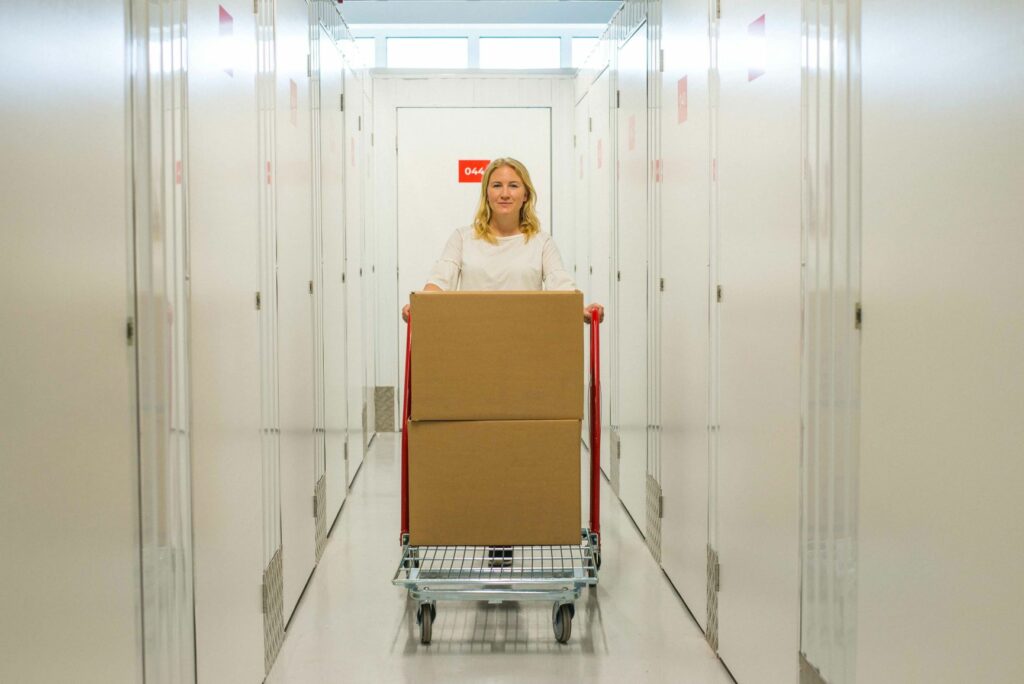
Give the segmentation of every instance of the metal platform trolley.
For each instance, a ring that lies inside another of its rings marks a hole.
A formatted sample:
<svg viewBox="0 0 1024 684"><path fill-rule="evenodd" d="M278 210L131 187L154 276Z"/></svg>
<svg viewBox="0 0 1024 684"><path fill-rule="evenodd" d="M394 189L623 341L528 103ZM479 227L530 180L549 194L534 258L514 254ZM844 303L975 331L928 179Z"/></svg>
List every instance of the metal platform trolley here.
<svg viewBox="0 0 1024 684"><path fill-rule="evenodd" d="M504 601L552 601L552 624L555 637L560 644L569 642L575 609L574 602L580 595L584 587L596 585L601 564L599 479L601 430L600 421L600 346L599 323L591 309L589 402L590 410L589 528L581 529L581 542L577 545L493 547L481 546L410 546L409 541L408 433L405 428L410 414L411 350L411 319L408 325L402 424L401 493L401 560L392 581L394 585L407 588L410 597L417 602L417 621L420 627L421 643L430 644L437 601L461 600L500 603Z"/></svg>

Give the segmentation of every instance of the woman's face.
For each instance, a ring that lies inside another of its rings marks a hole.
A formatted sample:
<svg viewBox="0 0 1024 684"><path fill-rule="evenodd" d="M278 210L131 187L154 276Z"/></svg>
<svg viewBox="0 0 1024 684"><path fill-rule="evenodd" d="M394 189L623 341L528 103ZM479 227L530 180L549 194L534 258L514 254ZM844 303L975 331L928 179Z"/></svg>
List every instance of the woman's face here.
<svg viewBox="0 0 1024 684"><path fill-rule="evenodd" d="M508 166L501 166L493 171L490 178L487 193L488 203L494 218L509 216L515 217L518 221L521 209L527 198L527 190L521 178L513 168Z"/></svg>

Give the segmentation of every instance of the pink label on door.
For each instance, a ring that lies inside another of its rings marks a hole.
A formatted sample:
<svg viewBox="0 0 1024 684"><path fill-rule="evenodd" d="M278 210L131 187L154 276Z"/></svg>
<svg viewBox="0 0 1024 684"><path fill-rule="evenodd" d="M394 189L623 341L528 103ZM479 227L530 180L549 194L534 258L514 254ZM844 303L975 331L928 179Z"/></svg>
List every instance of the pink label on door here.
<svg viewBox="0 0 1024 684"><path fill-rule="evenodd" d="M688 87L687 76L684 75L678 82L677 89L677 100L678 116L677 123L684 123L688 117Z"/></svg>
<svg viewBox="0 0 1024 684"><path fill-rule="evenodd" d="M748 82L753 81L766 73L767 63L767 44L765 28L765 15L763 14L748 26Z"/></svg>
<svg viewBox="0 0 1024 684"><path fill-rule="evenodd" d="M219 7L219 33L221 64L222 70L228 75L233 77L233 64L231 60L233 49L233 17L221 4Z"/></svg>

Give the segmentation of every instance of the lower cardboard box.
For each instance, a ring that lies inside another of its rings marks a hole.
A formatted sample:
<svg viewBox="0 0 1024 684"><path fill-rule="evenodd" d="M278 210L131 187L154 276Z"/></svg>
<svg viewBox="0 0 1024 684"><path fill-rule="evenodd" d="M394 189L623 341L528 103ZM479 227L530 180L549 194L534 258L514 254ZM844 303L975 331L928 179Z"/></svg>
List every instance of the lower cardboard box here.
<svg viewBox="0 0 1024 684"><path fill-rule="evenodd" d="M512 421L412 421L408 422L410 544L415 546L438 545L547 545L579 544L581 525L580 420L518 420Z"/></svg>

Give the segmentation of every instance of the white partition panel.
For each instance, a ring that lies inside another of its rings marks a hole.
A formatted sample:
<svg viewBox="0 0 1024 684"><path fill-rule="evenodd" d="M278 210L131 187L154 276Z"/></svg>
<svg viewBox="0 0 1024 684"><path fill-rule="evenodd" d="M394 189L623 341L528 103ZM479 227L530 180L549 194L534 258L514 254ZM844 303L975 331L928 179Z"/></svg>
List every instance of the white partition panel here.
<svg viewBox="0 0 1024 684"><path fill-rule="evenodd" d="M615 330L613 353L617 358L613 403L613 409L621 441L619 496L635 522L644 529L646 516L647 431L648 413L648 317L647 312L648 234L647 187L648 182L647 107L647 24L642 24L618 50L617 175L617 219L615 283L617 290L616 305L610 313L610 321Z"/></svg>
<svg viewBox="0 0 1024 684"><path fill-rule="evenodd" d="M710 132L708 75L710 46L708 37L707 4L703 0L667 0L662 7L662 41L665 65L660 84L662 90L661 125L663 166L661 255L665 284L661 296L662 488L664 499L664 518L662 522L662 565L698 623L706 628L708 516L708 493L709 277Z"/></svg>
<svg viewBox="0 0 1024 684"><path fill-rule="evenodd" d="M277 256L279 357L281 517L284 583L284 618L286 623L315 564L315 527L313 501L315 487L313 317L312 297L313 267L313 229L311 198L311 168L309 82L307 75L308 17L304 4L281 3L277 12L277 106L276 119L277 141Z"/></svg>
<svg viewBox="0 0 1024 684"><path fill-rule="evenodd" d="M343 279L345 254L345 196L344 189L345 167L345 123L340 101L344 92L344 66L339 51L324 30L320 29L319 49L320 125L321 220L322 225L324 348L324 383L327 514L328 526L334 521L346 496L348 484L345 455L345 445L347 426L346 359L347 355L345 283Z"/></svg>
<svg viewBox="0 0 1024 684"><path fill-rule="evenodd" d="M869 0L862 2L863 228L862 428L859 511L857 682L1024 682L1024 660L1020 649L1024 628L1024 534L1021 499L1024 482L1024 354L1024 221L1024 42L1021 38L1024 5L1014 0L891 3Z"/></svg>
<svg viewBox="0 0 1024 684"><path fill-rule="evenodd" d="M798 532L798 468L800 449L800 412L801 256L800 5L776 0L742 0L722 7L718 55L720 86L718 146L720 258L720 428L717 504L720 589L718 600L719 653L737 679L746 682L795 682L799 636Z"/></svg>
<svg viewBox="0 0 1024 684"><path fill-rule="evenodd" d="M263 622L257 590L262 581L261 500L259 343L254 296L258 281L257 188L253 180L256 158L255 36L250 4L242 0L223 2L208 0L189 3L189 195L192 334L193 494L195 565L197 678L200 683L225 681L256 682L263 676Z"/></svg>
<svg viewBox="0 0 1024 684"><path fill-rule="evenodd" d="M134 682L142 679L137 431L134 412L134 350L125 338L131 303L129 168L125 3L106 0L86 3L67 0L48 4L7 2L0 4L0 42L6 76L0 81L0 141L5 167L0 190L0 290L4 293L0 309L0 435L0 544L5 559L0 563L0 680L7 682Z"/></svg>
<svg viewBox="0 0 1024 684"><path fill-rule="evenodd" d="M365 398L366 376L364 326L364 312L367 305L364 296L364 210L363 186L365 179L365 160L362 152L363 138L363 105L362 80L355 71L347 68L345 87L345 208L346 212L345 233L345 255L347 346L347 368L346 372L348 420L348 472L349 484L354 479L363 460L366 446L366 407Z"/></svg>

